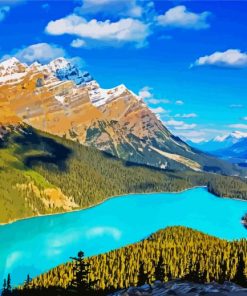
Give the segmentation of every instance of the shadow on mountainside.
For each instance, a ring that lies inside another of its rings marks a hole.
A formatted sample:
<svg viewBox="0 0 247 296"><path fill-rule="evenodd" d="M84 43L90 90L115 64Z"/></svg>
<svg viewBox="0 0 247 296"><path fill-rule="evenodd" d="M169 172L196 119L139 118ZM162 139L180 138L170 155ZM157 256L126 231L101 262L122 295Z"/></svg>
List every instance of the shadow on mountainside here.
<svg viewBox="0 0 247 296"><path fill-rule="evenodd" d="M11 136L11 143L14 144L15 150L15 154L22 158L23 162L26 166L31 168L37 165L49 165L49 169L52 169L55 165L55 168L65 172L66 168L66 162L72 154L72 150L64 145L59 143L55 140L51 138L44 135L40 134L31 128L29 128L22 133L18 133Z"/></svg>

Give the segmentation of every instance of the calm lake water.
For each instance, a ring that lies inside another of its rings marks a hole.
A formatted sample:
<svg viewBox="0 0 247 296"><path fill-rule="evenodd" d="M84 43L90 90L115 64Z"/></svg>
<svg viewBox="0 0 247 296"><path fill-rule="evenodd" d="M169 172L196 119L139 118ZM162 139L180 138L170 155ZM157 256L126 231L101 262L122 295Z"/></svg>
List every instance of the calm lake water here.
<svg viewBox="0 0 247 296"><path fill-rule="evenodd" d="M0 227L0 281L10 272L12 276L12 284L22 283L28 274L33 277L59 264L68 261L69 257L76 255L79 250L83 250L87 256L98 254L141 240L156 231L167 226L181 225L190 227L221 238L230 240L242 238L247 238L247 231L240 222L241 217L247 212L247 202L237 200L218 198L208 192L203 188L196 188L180 193L135 194L111 199L98 206L85 210L69 213L35 218L24 220Z"/></svg>

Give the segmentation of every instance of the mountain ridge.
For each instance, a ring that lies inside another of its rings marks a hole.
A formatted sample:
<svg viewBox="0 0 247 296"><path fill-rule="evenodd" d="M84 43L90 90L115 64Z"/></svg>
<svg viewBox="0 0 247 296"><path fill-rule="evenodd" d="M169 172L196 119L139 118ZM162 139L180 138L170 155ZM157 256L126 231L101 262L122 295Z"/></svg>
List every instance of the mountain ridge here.
<svg viewBox="0 0 247 296"><path fill-rule="evenodd" d="M128 161L144 164L164 169L208 171L232 175L239 175L244 174L240 168L216 159L189 146L179 138L171 134L171 133L148 107L140 97L136 95L124 85L117 86L111 89L102 89L89 73L85 74L88 80L77 84L83 76L77 67L63 58L58 58L46 65L34 63L30 66L20 63L17 59L13 58L0 64L0 110L4 106L10 109L15 115L26 123L36 128L52 134L67 138L85 145L94 147Z"/></svg>

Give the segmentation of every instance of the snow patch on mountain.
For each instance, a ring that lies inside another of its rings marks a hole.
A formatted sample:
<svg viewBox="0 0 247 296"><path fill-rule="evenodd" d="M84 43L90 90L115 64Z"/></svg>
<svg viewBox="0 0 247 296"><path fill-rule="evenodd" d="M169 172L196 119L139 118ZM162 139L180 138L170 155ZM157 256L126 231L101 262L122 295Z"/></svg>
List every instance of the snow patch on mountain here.
<svg viewBox="0 0 247 296"><path fill-rule="evenodd" d="M123 84L120 85L116 87L108 89L104 89L100 87L98 83L94 80L87 84L87 85L89 92L89 96L91 101L94 106L99 107L106 104L107 103L122 95L126 92L128 92L138 100L140 100L140 97L135 94L131 91L127 89L127 87Z"/></svg>
<svg viewBox="0 0 247 296"><path fill-rule="evenodd" d="M22 63L17 59L13 57L13 58L8 59L0 63L0 84L6 83L19 82L21 78L22 78L28 73L29 69L27 65Z"/></svg>
<svg viewBox="0 0 247 296"><path fill-rule="evenodd" d="M64 58L58 58L52 61L48 65L43 65L37 62L32 63L30 66L22 63L14 57L0 63L0 79L1 77L0 83L5 83L9 81L13 81L16 79L19 83L19 79L24 77L29 71L33 71L44 72L50 76L55 77L62 81L73 81L77 86L84 85L93 80L92 76L86 71L82 71L75 65L68 60ZM20 73L23 73L23 75L15 75Z"/></svg>
<svg viewBox="0 0 247 296"><path fill-rule="evenodd" d="M227 140L231 140L234 145L234 141L238 141L240 139L247 137L247 132L235 131L227 135L222 136L218 136L213 139L216 142L223 142Z"/></svg>
<svg viewBox="0 0 247 296"><path fill-rule="evenodd" d="M77 66L73 64L69 61L64 58L58 58L48 63L47 67L58 79L63 81L65 80L69 80L73 81L76 85L84 85L89 82L93 80L92 76L87 72L86 71L82 72Z"/></svg>

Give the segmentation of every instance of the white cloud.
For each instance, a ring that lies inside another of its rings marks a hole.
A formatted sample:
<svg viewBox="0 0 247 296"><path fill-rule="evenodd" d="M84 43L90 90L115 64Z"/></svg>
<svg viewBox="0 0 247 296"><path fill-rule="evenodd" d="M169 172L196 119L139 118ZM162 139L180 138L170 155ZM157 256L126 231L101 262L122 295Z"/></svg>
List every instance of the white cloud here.
<svg viewBox="0 0 247 296"><path fill-rule="evenodd" d="M185 103L181 100L178 100L174 102L176 103L174 104L179 105L183 105Z"/></svg>
<svg viewBox="0 0 247 296"><path fill-rule="evenodd" d="M79 8L75 9L77 13L81 13L82 15L89 14L95 14L100 12L106 15L111 15L115 16L118 15L122 16L139 17L141 16L143 12L143 7L137 3L139 2L135 0L84 0L83 5Z"/></svg>
<svg viewBox="0 0 247 296"><path fill-rule="evenodd" d="M173 117L180 118L193 118L197 117L197 114L193 113L190 113L186 114L177 114Z"/></svg>
<svg viewBox="0 0 247 296"><path fill-rule="evenodd" d="M158 107L156 108L150 108L153 113L157 114L166 113L167 111L162 107Z"/></svg>
<svg viewBox="0 0 247 296"><path fill-rule="evenodd" d="M233 124L229 125L230 128L237 129L247 129L247 124Z"/></svg>
<svg viewBox="0 0 247 296"><path fill-rule="evenodd" d="M244 108L244 105L240 104L232 104L228 106L231 108Z"/></svg>
<svg viewBox="0 0 247 296"><path fill-rule="evenodd" d="M79 48L84 47L86 46L86 42L82 39L78 39L80 38L73 40L70 45L75 48Z"/></svg>
<svg viewBox="0 0 247 296"><path fill-rule="evenodd" d="M152 95L151 90L153 89L147 86L144 87L140 90L138 94L140 94L138 95L144 99L148 99L153 97L153 93Z"/></svg>
<svg viewBox="0 0 247 296"><path fill-rule="evenodd" d="M186 131L182 130L183 131L177 131L176 134L177 135L186 141L188 140L191 141L195 143L199 143L207 141L206 134L205 136L205 132L201 131L197 131L191 130Z"/></svg>
<svg viewBox="0 0 247 296"><path fill-rule="evenodd" d="M153 98L150 98L148 101L149 103L155 105L161 103L161 100Z"/></svg>
<svg viewBox="0 0 247 296"><path fill-rule="evenodd" d="M166 99L160 99L154 98L154 94L152 92L152 88L148 86L144 86L139 92L138 95L143 99L149 104L155 105L160 104L168 104L172 102Z"/></svg>
<svg viewBox="0 0 247 296"><path fill-rule="evenodd" d="M0 6L0 22L4 20L7 14L10 10L10 7L8 6Z"/></svg>
<svg viewBox="0 0 247 296"><path fill-rule="evenodd" d="M136 19L128 18L121 19L115 22L109 20L103 21L99 21L95 19L88 21L86 19L75 14L71 14L66 17L53 21L49 22L46 28L46 33L53 35L59 35L68 34L80 37L89 40L97 41L97 45L100 41L107 45L113 45L126 43L130 42L136 44L137 48L145 45L146 39L150 33L149 29L149 25L144 23L141 21Z"/></svg>
<svg viewBox="0 0 247 296"><path fill-rule="evenodd" d="M69 58L67 56L67 61L68 59L70 63L73 64L82 69L86 67L86 63L85 60L80 57L76 56L75 57Z"/></svg>
<svg viewBox="0 0 247 296"><path fill-rule="evenodd" d="M15 56L20 60L29 64L35 61L39 61L43 63L49 62L51 60L65 55L65 50L60 47L57 46L57 45L45 43L37 43L39 44L34 44L20 50L16 52Z"/></svg>
<svg viewBox="0 0 247 296"><path fill-rule="evenodd" d="M236 68L240 68L247 67L247 54L243 52L242 52L238 49L229 49L223 52L216 52L210 55L203 56L196 60L196 62L191 66L212 66L223 67Z"/></svg>
<svg viewBox="0 0 247 296"><path fill-rule="evenodd" d="M86 236L89 238L97 237L99 236L108 235L112 236L115 240L119 240L120 239L122 234L120 230L116 228L112 227L108 227L100 226L99 227L95 227L88 230L87 229Z"/></svg>
<svg viewBox="0 0 247 296"><path fill-rule="evenodd" d="M166 99L162 99L150 98L149 100L148 98L148 103L155 105L158 104L162 104L160 103L165 104L170 104L171 102L171 101Z"/></svg>
<svg viewBox="0 0 247 296"><path fill-rule="evenodd" d="M167 27L181 28L190 29L200 30L201 29L206 29L210 27L209 23L207 21L208 17L212 14L211 13L206 11L201 13L197 13L191 12L183 5L179 5L179 6L174 7L166 11L164 15L160 15L157 17L157 21L159 25Z"/></svg>
<svg viewBox="0 0 247 296"><path fill-rule="evenodd" d="M188 124L183 121L179 121L172 119L167 121L166 121L163 123L169 127L171 127L176 130L183 130L192 129L196 127L196 124Z"/></svg>

